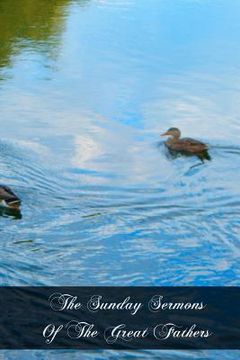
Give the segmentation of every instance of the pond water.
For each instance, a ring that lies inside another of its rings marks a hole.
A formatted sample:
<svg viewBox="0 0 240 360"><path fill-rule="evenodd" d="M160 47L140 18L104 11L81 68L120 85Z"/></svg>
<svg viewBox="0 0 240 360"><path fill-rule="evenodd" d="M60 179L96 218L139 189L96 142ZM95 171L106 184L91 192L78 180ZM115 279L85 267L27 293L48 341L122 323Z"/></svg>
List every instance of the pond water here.
<svg viewBox="0 0 240 360"><path fill-rule="evenodd" d="M58 0L52 1L12 0L0 2L0 101L1 117L0 162L1 182L10 186L21 198L23 203L21 216L13 216L1 210L0 225L1 285L240 285L239 244L240 180L240 108L240 44L239 1L163 0ZM194 157L170 159L159 135L172 126L179 127L184 135L208 142L212 160L199 165L199 160ZM81 358L120 358L199 359L238 358L239 352L150 352L142 351L137 353L89 352L81 354ZM38 352L22 352L17 358L45 358ZM79 358L80 353L63 352L61 358ZM4 352L7 359L15 358L17 352ZM57 358L60 352L47 352L49 358Z"/></svg>

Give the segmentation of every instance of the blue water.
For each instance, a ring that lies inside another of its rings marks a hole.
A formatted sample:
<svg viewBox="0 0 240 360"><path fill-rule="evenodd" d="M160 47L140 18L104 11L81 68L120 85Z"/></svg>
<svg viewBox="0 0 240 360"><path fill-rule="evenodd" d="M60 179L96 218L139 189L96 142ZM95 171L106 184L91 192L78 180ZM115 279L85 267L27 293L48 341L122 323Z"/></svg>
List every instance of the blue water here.
<svg viewBox="0 0 240 360"><path fill-rule="evenodd" d="M21 198L23 203L21 220L1 210L0 225L1 285L239 285L240 179L240 114L239 110L240 88L239 82L240 72L240 3L236 0L95 0L83 1L57 0L51 3L41 0L36 3L29 0L14 0L0 4L0 104L1 114L0 165L1 183L7 183ZM140 351L135 353L102 351L81 353L63 350L61 359L202 359L239 359L239 351L160 352ZM184 135L193 137L209 143L212 160L200 165L196 157L179 157L174 160L169 157L159 135L172 126L179 127ZM5 359L54 359L60 356L59 352L7 352L2 353Z"/></svg>

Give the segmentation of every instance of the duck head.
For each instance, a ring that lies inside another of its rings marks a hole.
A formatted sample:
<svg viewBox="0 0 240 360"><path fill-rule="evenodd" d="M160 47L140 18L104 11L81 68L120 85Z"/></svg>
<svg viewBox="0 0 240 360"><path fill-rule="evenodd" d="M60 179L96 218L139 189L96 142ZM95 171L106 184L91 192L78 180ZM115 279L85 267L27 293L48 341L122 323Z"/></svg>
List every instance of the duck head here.
<svg viewBox="0 0 240 360"><path fill-rule="evenodd" d="M176 139L180 138L181 134L180 130L178 128L172 127L173 128L169 128L165 133L161 134L161 136L171 136L172 138L176 138Z"/></svg>

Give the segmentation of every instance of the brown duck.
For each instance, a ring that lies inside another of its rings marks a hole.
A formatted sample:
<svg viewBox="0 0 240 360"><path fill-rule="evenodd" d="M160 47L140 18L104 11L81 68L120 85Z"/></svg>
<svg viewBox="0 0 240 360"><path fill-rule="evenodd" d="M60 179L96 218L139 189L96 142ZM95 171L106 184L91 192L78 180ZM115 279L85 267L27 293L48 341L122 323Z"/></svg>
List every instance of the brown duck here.
<svg viewBox="0 0 240 360"><path fill-rule="evenodd" d="M169 136L169 138L165 143L169 150L176 152L184 153L189 155L193 155L195 154L197 155L206 152L208 148L207 145L197 140L189 138L181 138L181 133L179 129L173 127L169 129L164 133L160 136Z"/></svg>
<svg viewBox="0 0 240 360"><path fill-rule="evenodd" d="M8 186L4 185L0 185L0 206L6 207L12 209L19 209L21 204L21 200L18 197Z"/></svg>

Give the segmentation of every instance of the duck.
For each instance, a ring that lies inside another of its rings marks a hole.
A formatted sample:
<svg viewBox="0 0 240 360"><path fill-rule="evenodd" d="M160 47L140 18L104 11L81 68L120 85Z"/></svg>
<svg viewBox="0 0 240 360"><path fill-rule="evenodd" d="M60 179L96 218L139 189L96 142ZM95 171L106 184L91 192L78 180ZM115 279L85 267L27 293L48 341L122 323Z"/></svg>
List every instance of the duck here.
<svg viewBox="0 0 240 360"><path fill-rule="evenodd" d="M21 201L17 195L11 190L11 188L5 185L0 185L0 206L8 208L17 210L19 209L21 205Z"/></svg>
<svg viewBox="0 0 240 360"><path fill-rule="evenodd" d="M178 128L172 127L171 127L164 133L160 135L163 136L169 136L168 140L165 143L169 150L176 152L180 152L191 155L204 153L208 150L208 146L204 143L194 139L190 138L181 138L181 132Z"/></svg>

